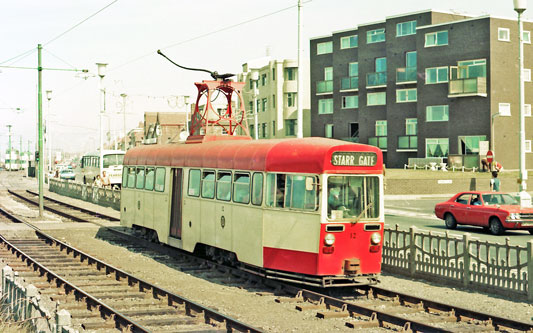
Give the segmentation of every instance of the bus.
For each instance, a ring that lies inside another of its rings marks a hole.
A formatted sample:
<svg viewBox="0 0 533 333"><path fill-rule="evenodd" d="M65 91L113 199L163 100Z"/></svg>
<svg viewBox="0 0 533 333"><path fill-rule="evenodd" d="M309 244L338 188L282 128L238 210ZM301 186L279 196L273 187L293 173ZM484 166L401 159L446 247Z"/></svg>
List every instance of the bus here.
<svg viewBox="0 0 533 333"><path fill-rule="evenodd" d="M103 167L100 171L100 156L99 152L88 153L82 156L78 167L76 170L76 181L85 184L92 184L95 180L97 175L102 175L104 170L108 176L112 187L121 187L123 158L124 158L125 152L120 150L104 150L102 154L103 158Z"/></svg>

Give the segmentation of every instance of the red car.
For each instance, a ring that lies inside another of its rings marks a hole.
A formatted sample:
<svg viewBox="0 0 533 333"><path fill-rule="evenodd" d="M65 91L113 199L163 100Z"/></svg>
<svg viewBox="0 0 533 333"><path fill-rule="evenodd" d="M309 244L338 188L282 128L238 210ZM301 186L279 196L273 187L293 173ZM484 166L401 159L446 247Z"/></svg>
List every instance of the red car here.
<svg viewBox="0 0 533 333"><path fill-rule="evenodd" d="M460 224L478 226L491 231L492 234L499 235L504 233L506 229L513 230L528 230L530 234L533 234L533 208L522 208L518 200L510 194L497 192L485 192L471 191L469 192L462 192L455 195L447 201L439 203L435 206L435 215L439 218L445 221L446 228L450 229L454 229Z"/></svg>

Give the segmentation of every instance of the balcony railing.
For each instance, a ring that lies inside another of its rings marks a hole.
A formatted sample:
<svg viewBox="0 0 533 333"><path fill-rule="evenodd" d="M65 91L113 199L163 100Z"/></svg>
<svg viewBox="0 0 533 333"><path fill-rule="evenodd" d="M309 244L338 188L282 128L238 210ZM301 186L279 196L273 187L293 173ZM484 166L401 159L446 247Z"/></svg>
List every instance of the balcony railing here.
<svg viewBox="0 0 533 333"><path fill-rule="evenodd" d="M397 68L396 75L396 81L397 83L416 82L417 80L417 68L415 67L407 67L405 68Z"/></svg>
<svg viewBox="0 0 533 333"><path fill-rule="evenodd" d="M359 77L357 76L353 76L351 77L345 77L341 79L341 90L345 90L358 89L359 83Z"/></svg>
<svg viewBox="0 0 533 333"><path fill-rule="evenodd" d="M382 136L378 137L369 137L368 140L368 144L371 145L375 146L381 149L387 149L387 137L385 136Z"/></svg>
<svg viewBox="0 0 533 333"><path fill-rule="evenodd" d="M417 136L415 135L407 135L405 136L398 136L398 144L397 149L417 149Z"/></svg>
<svg viewBox="0 0 533 333"><path fill-rule="evenodd" d="M368 73L366 79L367 77L367 87L383 86L387 84L387 73L385 72L377 72L375 73Z"/></svg>
<svg viewBox="0 0 533 333"><path fill-rule="evenodd" d="M448 97L474 96L487 96L486 87L486 77L475 77L477 78L472 78L454 79L449 81L449 92Z"/></svg>
<svg viewBox="0 0 533 333"><path fill-rule="evenodd" d="M333 81L331 80L328 80L324 81L318 81L317 84L317 88L316 92L319 93L329 93L333 91Z"/></svg>

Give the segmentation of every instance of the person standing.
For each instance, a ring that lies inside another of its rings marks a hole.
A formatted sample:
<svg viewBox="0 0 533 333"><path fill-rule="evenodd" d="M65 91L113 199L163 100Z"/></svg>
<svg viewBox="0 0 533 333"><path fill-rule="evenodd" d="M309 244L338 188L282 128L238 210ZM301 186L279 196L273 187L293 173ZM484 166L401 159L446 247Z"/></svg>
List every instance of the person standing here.
<svg viewBox="0 0 533 333"><path fill-rule="evenodd" d="M500 179L496 178L498 177L498 172L496 171L492 171L492 177L493 177L490 181L490 190L494 192L499 192L500 190Z"/></svg>

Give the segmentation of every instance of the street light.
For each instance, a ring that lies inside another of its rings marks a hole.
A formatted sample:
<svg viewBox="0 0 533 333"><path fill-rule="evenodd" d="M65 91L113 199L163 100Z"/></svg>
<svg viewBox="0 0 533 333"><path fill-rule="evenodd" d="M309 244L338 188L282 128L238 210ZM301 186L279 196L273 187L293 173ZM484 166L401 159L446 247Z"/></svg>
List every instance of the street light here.
<svg viewBox="0 0 533 333"><path fill-rule="evenodd" d="M98 75L100 78L99 84L101 93L100 104L99 120L100 126L100 141L99 164L99 173L101 173L103 166L103 123L102 125L103 120L103 116L105 112L105 94L106 94L104 85L103 84L103 80L105 76L106 72L106 68L107 64L105 63L96 63L98 70Z"/></svg>
<svg viewBox="0 0 533 333"><path fill-rule="evenodd" d="M257 141L258 137L258 114L257 105L258 85L259 75L258 71L252 71L251 74L251 79L253 82L253 100L254 120L254 132L255 138Z"/></svg>
<svg viewBox="0 0 533 333"><path fill-rule="evenodd" d="M51 172L53 163L52 163L51 142L52 144L51 135L51 113L50 102L52 98L52 90L46 90L46 96L48 103L47 102L48 115L46 118L45 128L46 138L47 138L46 142L48 145L48 171Z"/></svg>
<svg viewBox="0 0 533 333"><path fill-rule="evenodd" d="M518 15L518 24L519 36L518 40L519 44L519 56L518 60L519 64L519 136L519 191L520 201L522 206L531 206L531 196L526 191L527 186L526 182L527 178L527 171L525 165L525 127L524 108L525 96L524 92L523 69L524 66L523 61L523 25L520 17L527 7L527 0L513 0L514 8Z"/></svg>
<svg viewBox="0 0 533 333"><path fill-rule="evenodd" d="M124 142L123 146L123 150L126 151L126 102L127 94L123 93L121 93L120 96L122 97L123 101L122 105L123 119L123 138Z"/></svg>

